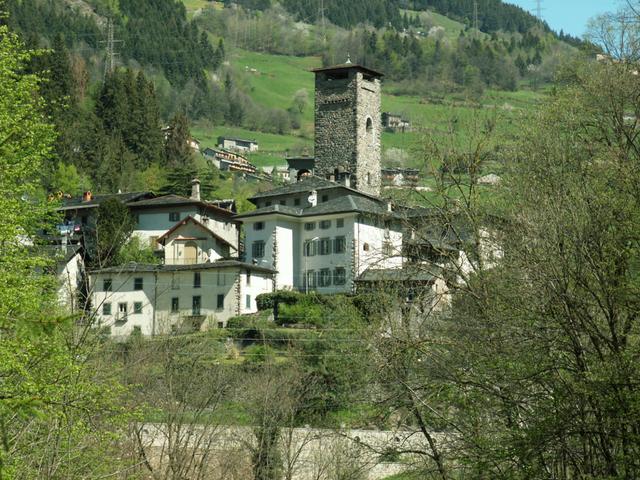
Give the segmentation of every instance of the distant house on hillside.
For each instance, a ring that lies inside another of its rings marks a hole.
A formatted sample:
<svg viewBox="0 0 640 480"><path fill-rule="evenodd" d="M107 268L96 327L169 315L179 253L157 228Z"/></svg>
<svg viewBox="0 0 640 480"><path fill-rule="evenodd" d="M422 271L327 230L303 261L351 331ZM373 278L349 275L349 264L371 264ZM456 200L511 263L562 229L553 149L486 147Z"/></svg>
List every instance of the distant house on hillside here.
<svg viewBox="0 0 640 480"><path fill-rule="evenodd" d="M202 151L205 158L211 161L219 170L224 171L238 172L256 174L256 167L247 160L244 156L225 149L216 149L208 147Z"/></svg>
<svg viewBox="0 0 640 480"><path fill-rule="evenodd" d="M257 141L253 140L242 139L230 137L220 136L218 139L218 147L222 149L253 152L258 150L259 146Z"/></svg>
<svg viewBox="0 0 640 480"><path fill-rule="evenodd" d="M401 115L388 112L382 112L382 124L384 128L390 131L397 132L407 132L411 130L411 125L410 121L406 119Z"/></svg>
<svg viewBox="0 0 640 480"><path fill-rule="evenodd" d="M415 169L391 168L382 168L382 181L384 186L404 187L405 186L416 186L419 179L419 170Z"/></svg>

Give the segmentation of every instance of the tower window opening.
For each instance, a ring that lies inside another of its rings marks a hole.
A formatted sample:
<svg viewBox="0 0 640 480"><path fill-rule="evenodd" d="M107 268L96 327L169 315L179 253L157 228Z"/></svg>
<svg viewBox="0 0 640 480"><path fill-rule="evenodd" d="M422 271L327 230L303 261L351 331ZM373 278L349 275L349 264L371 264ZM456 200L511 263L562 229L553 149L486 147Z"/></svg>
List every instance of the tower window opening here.
<svg viewBox="0 0 640 480"><path fill-rule="evenodd" d="M372 132L373 124L372 120L369 116L366 121L366 129L367 133L371 133Z"/></svg>
<svg viewBox="0 0 640 480"><path fill-rule="evenodd" d="M326 73L326 79L329 81L334 80L338 80L347 79L349 75L347 71L338 71L334 72Z"/></svg>

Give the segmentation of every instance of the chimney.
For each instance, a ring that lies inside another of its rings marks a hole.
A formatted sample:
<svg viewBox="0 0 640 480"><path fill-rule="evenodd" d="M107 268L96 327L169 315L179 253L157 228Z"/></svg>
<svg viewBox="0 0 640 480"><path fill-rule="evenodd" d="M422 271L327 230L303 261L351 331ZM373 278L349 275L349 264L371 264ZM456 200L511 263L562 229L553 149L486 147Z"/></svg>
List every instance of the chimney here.
<svg viewBox="0 0 640 480"><path fill-rule="evenodd" d="M82 201L84 202L88 202L92 200L92 192L90 191L85 191L83 194Z"/></svg>
<svg viewBox="0 0 640 480"><path fill-rule="evenodd" d="M200 201L200 181L196 178L197 179L193 179L191 183L192 187L191 197L189 197L193 200Z"/></svg>
<svg viewBox="0 0 640 480"><path fill-rule="evenodd" d="M312 190L309 195L308 197L308 201L311 207L315 207L317 204L317 192L316 190Z"/></svg>
<svg viewBox="0 0 640 480"><path fill-rule="evenodd" d="M343 185L349 188L351 187L351 177L350 173L345 172L342 176Z"/></svg>

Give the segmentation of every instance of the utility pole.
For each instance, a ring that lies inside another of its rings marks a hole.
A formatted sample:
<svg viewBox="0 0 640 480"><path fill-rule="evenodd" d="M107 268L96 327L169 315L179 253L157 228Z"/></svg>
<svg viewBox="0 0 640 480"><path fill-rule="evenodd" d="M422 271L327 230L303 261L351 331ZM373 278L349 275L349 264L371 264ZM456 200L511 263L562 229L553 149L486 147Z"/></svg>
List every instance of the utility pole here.
<svg viewBox="0 0 640 480"><path fill-rule="evenodd" d="M543 8L542 7L542 0L536 0L536 14L537 18L541 21L543 20L542 15Z"/></svg>
<svg viewBox="0 0 640 480"><path fill-rule="evenodd" d="M326 45L326 30L325 15L324 4L324 0L320 0L320 6L321 22L323 45Z"/></svg>
<svg viewBox="0 0 640 480"><path fill-rule="evenodd" d="M106 45L106 51L105 66L103 76L103 84L106 79L107 75L111 74L115 69L115 60L118 54L115 50L115 43L122 43L122 40L114 40L114 27L113 20L109 17L107 25L107 40L100 42Z"/></svg>
<svg viewBox="0 0 640 480"><path fill-rule="evenodd" d="M478 10L478 0L474 0L474 4L473 23L474 28L477 32L479 29Z"/></svg>

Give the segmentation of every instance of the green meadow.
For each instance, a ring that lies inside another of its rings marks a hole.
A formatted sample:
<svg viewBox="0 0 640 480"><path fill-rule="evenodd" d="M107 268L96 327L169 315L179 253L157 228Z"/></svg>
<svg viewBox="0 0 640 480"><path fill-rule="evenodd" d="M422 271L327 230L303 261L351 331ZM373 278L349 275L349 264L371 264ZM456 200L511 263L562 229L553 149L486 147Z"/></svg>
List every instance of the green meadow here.
<svg viewBox="0 0 640 480"><path fill-rule="evenodd" d="M423 95L393 95L394 84L388 83L383 86L382 110L403 115L412 123L412 131L405 133L383 133L382 138L383 151L393 148L407 151L409 159L405 166L417 166L418 161L413 153L423 142L441 138L445 141L463 148L471 145L476 135L481 133L489 123L495 123L498 138L509 136L518 128L521 118L529 112L544 98L544 94L526 90L511 92L487 90L480 99L470 100L462 94L450 94L443 97L432 95L428 91ZM310 70L321 65L320 57L299 57L268 54L236 49L229 52L229 59L243 90L247 92L255 102L266 107L286 109L290 107L297 92L305 90L308 96L308 102L302 116L302 128L287 135L270 134L233 127L219 126L212 127L205 124L196 124L192 129L194 137L201 141L204 147L216 145L217 137L223 135L258 140L260 148L259 152L251 155L251 161L258 166L283 165L285 155L313 154L313 115L314 75ZM199 0L189 0L190 4L197 5Z"/></svg>

